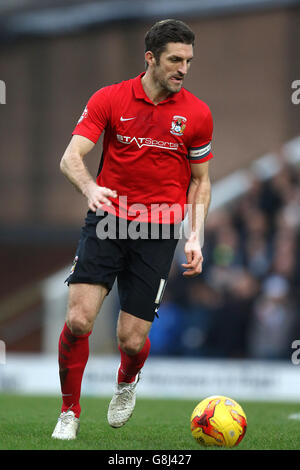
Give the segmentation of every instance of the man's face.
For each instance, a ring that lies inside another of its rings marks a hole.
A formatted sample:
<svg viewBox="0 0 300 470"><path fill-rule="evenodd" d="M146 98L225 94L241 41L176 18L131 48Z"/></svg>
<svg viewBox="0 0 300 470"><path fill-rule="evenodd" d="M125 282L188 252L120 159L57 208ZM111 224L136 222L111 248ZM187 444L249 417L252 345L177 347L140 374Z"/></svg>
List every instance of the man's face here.
<svg viewBox="0 0 300 470"><path fill-rule="evenodd" d="M193 46L188 44L180 43L172 43L167 43L165 51L161 52L159 63L159 65L153 57L152 70L153 78L160 86L163 89L171 93L175 93L180 91L183 84L184 78L190 67L193 56Z"/></svg>

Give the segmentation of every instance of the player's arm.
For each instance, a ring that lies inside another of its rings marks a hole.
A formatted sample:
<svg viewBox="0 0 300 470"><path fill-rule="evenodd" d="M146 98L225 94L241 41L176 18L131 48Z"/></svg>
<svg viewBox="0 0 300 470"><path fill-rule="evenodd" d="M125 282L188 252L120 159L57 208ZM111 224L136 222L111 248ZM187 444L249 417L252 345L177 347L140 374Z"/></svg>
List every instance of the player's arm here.
<svg viewBox="0 0 300 470"><path fill-rule="evenodd" d="M187 200L188 204L188 220L190 231L189 237L185 244L184 251L188 262L181 265L185 268L183 275L187 277L194 277L201 273L203 259L201 247L201 234L204 228L204 223L207 215L211 197L211 185L209 175L209 161L199 164L191 164L191 180L189 188Z"/></svg>
<svg viewBox="0 0 300 470"><path fill-rule="evenodd" d="M94 148L95 144L87 138L79 135L73 135L73 136L60 162L60 168L62 172L75 187L88 199L88 208L95 212L99 208L101 208L102 204L111 205L111 201L107 197L117 197L116 192L108 188L100 187L91 176L84 162L84 157Z"/></svg>

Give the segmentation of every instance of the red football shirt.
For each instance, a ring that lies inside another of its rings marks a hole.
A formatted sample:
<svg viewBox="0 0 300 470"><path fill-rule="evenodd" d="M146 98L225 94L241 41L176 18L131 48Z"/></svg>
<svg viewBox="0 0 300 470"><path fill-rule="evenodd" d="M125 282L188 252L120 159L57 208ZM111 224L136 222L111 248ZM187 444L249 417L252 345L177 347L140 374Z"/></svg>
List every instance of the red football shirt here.
<svg viewBox="0 0 300 470"><path fill-rule="evenodd" d="M103 151L100 171L97 177L97 184L117 191L118 198L112 200L112 207L103 206L103 209L122 217L132 220L137 218L141 221L170 222L177 222L183 218L187 192L191 176L190 163L202 163L212 158L211 144L213 125L211 113L208 106L194 95L183 88L177 93L171 94L168 98L156 105L146 96L141 80L143 73L135 78L102 88L92 95L72 134L81 135L96 143L104 129ZM165 204L174 208L170 220L166 220L162 215Z"/></svg>

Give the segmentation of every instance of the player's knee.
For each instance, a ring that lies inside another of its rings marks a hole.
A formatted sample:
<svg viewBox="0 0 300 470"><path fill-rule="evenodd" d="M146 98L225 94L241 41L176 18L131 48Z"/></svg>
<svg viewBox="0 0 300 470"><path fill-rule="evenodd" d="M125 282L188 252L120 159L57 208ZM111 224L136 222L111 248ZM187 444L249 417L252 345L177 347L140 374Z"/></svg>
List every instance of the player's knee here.
<svg viewBox="0 0 300 470"><path fill-rule="evenodd" d="M133 335L129 336L125 336L119 335L118 339L120 348L127 354L130 355L134 355L139 353L143 347L144 342L144 338L141 338L138 336Z"/></svg>
<svg viewBox="0 0 300 470"><path fill-rule="evenodd" d="M92 330L93 326L93 324L89 319L82 308L74 307L70 308L67 317L67 322L68 326L73 334L76 335L81 335L86 334Z"/></svg>

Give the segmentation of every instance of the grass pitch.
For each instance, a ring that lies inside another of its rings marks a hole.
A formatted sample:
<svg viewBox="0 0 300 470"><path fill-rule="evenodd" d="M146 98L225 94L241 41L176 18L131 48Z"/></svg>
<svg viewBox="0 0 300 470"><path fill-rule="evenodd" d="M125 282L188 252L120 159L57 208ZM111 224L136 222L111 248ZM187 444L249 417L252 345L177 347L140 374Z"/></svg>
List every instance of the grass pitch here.
<svg viewBox="0 0 300 470"><path fill-rule="evenodd" d="M0 395L0 450L7 450L170 450L225 450L217 448L204 448L199 446L190 433L189 418L198 401L184 400L150 400L138 398L134 414L126 426L119 429L113 429L107 424L106 413L110 398L82 397L81 402L82 409L80 433L75 441L62 441L52 440L51 435L59 414L61 399L54 397L8 395ZM248 428L244 439L236 449L243 450L300 450L300 421L289 417L300 413L300 403L276 403L246 402L240 402L248 418ZM199 397L199 401L204 397Z"/></svg>

